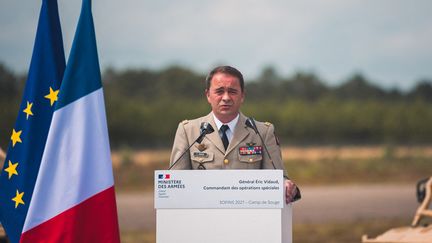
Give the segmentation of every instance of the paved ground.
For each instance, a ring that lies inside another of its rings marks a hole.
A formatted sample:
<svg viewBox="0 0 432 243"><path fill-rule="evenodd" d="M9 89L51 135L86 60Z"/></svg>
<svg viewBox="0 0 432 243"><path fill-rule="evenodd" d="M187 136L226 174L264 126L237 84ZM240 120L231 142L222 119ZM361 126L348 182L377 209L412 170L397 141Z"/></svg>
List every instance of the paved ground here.
<svg viewBox="0 0 432 243"><path fill-rule="evenodd" d="M293 219L295 223L317 223L350 221L358 219L387 218L412 218L418 205L415 198L415 190L414 185L363 185L361 186L328 186L302 187L302 193L303 199L294 205ZM118 193L117 198L120 226L121 230L155 230L155 212L153 208L153 192L146 192L144 193Z"/></svg>

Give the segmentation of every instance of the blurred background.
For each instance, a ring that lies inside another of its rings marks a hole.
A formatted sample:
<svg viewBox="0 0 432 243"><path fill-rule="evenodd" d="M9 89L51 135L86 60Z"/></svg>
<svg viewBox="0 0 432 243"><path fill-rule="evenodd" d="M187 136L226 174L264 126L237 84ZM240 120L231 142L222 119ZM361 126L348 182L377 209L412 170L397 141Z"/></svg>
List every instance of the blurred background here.
<svg viewBox="0 0 432 243"><path fill-rule="evenodd" d="M243 73L246 81L246 98L242 112L259 120L274 122L281 143L286 168L290 176L303 188L304 199L295 206L294 242L359 242L362 234L375 235L390 227L409 224L417 206L415 195L415 181L432 175L432 32L432 2L428 1L310 1L204 1L192 0L180 1L105 0L92 2L105 95L123 242L154 242L154 216L152 206L153 170L167 168L171 147L178 122L207 114L210 109L204 97L204 79L209 70L219 64L236 66ZM31 56L41 1L20 2L3 0L0 4L0 127L0 147L6 150L18 110ZM68 55L82 1L58 0L66 55ZM352 207L346 207L346 199Z"/></svg>

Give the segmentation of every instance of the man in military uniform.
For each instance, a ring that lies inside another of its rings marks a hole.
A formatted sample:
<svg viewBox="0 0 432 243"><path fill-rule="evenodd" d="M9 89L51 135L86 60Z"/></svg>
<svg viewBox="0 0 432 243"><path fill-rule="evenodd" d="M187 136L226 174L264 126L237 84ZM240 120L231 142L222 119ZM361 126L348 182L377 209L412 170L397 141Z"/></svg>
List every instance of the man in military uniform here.
<svg viewBox="0 0 432 243"><path fill-rule="evenodd" d="M240 108L245 98L243 75L236 69L229 66L220 66L213 69L206 78L206 87L205 94L212 110L208 115L197 119L181 122L178 127L175 138L171 156L170 163L173 169L283 169L285 178L286 194L286 201L291 202L299 197L299 192L296 186L287 176L285 172L281 155L281 151L277 139L274 134L274 126L269 123L256 122L256 127L261 135L268 150L270 157L267 153L261 139L251 126L246 125L247 117L240 112ZM200 127L203 122L209 123L215 130L215 132L208 134L201 143L197 144L190 149L189 153L182 155L188 148L200 135Z"/></svg>

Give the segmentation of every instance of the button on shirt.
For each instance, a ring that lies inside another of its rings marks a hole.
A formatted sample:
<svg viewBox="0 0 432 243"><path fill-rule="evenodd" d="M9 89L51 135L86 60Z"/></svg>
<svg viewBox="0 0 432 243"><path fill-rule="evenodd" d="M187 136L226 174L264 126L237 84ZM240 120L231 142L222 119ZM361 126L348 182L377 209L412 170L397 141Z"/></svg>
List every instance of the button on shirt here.
<svg viewBox="0 0 432 243"><path fill-rule="evenodd" d="M213 113L213 117L218 130L220 136L222 136L221 132L223 132L220 129L222 125L227 124L229 128L226 132L227 138L230 143L233 137L236 125L239 119L239 113L233 120L228 123L223 123L219 120L217 118Z"/></svg>

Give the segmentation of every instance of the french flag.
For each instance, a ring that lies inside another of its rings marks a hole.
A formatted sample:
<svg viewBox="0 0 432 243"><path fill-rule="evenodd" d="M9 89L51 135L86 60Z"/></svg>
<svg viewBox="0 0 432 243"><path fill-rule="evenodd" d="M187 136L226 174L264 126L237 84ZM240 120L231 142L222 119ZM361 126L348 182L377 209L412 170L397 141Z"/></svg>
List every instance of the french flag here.
<svg viewBox="0 0 432 243"><path fill-rule="evenodd" d="M20 242L120 242L113 176L104 101L91 6L91 0L83 0L81 12L73 43L56 104L32 197L22 232Z"/></svg>

